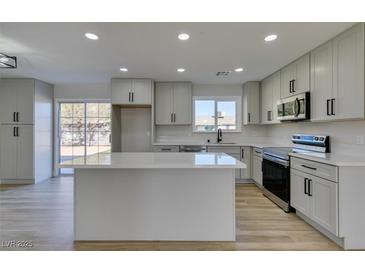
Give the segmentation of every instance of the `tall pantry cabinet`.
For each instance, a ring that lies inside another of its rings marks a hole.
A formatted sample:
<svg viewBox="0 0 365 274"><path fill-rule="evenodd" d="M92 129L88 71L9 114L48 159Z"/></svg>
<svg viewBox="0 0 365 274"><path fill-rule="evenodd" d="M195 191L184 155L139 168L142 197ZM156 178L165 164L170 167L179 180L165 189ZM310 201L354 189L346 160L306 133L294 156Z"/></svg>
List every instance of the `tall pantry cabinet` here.
<svg viewBox="0 0 365 274"><path fill-rule="evenodd" d="M53 86L47 83L35 79L21 78L23 79L13 78L11 79L0 79L0 177L1 183L36 183L47 179L52 176L53 150Z"/></svg>

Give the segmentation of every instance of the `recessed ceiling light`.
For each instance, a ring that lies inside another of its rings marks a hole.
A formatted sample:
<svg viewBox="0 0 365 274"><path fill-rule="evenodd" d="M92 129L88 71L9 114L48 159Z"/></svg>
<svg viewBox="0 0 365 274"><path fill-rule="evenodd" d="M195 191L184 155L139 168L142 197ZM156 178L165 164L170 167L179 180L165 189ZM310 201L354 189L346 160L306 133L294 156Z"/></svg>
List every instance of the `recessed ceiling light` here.
<svg viewBox="0 0 365 274"><path fill-rule="evenodd" d="M128 69L123 67L119 69L121 70L119 71L126 72L128 71Z"/></svg>
<svg viewBox="0 0 365 274"><path fill-rule="evenodd" d="M181 40L187 40L191 37L189 35L185 33L182 33L178 35L178 38Z"/></svg>
<svg viewBox="0 0 365 274"><path fill-rule="evenodd" d="M177 72L184 72L186 70L183 68L179 68L178 67Z"/></svg>
<svg viewBox="0 0 365 274"><path fill-rule="evenodd" d="M99 38L96 34L90 33L85 33L85 37L92 40L98 40Z"/></svg>
<svg viewBox="0 0 365 274"><path fill-rule="evenodd" d="M267 36L264 38L265 41L268 42L276 40L278 36L276 34L272 34Z"/></svg>
<svg viewBox="0 0 365 274"><path fill-rule="evenodd" d="M241 72L245 69L241 68L237 68L236 67L235 72Z"/></svg>

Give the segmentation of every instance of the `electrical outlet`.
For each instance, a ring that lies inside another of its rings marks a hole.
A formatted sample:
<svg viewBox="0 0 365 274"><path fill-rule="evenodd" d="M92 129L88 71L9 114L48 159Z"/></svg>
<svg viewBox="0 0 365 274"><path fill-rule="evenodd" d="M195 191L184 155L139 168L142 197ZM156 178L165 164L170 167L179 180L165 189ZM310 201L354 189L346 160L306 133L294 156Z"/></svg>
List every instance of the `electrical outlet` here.
<svg viewBox="0 0 365 274"><path fill-rule="evenodd" d="M356 144L359 145L364 145L364 135L360 135L356 136Z"/></svg>

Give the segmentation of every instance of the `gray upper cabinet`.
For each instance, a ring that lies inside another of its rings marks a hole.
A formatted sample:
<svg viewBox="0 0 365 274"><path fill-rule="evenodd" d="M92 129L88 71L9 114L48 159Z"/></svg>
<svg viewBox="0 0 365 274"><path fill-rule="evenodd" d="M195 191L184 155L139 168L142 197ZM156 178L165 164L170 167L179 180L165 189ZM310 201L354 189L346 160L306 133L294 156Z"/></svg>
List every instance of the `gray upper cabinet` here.
<svg viewBox="0 0 365 274"><path fill-rule="evenodd" d="M295 94L306 92L310 90L310 57L308 53L302 57L285 67L281 71L281 98L285 98L291 96Z"/></svg>
<svg viewBox="0 0 365 274"><path fill-rule="evenodd" d="M364 119L364 27L362 23L356 25L328 42L312 51L311 56L311 93L312 121L351 119Z"/></svg>
<svg viewBox="0 0 365 274"><path fill-rule="evenodd" d="M34 79L0 79L0 94L1 98L0 103L0 114L1 124L34 124L34 105L35 83Z"/></svg>
<svg viewBox="0 0 365 274"><path fill-rule="evenodd" d="M243 85L243 100L242 104L243 110L243 123L244 125L255 124L259 124L260 122L260 83L257 81L253 82L252 80L252 82L248 82Z"/></svg>
<svg viewBox="0 0 365 274"><path fill-rule="evenodd" d="M191 124L192 100L192 86L190 82L162 82L156 83L155 100L155 125L187 125Z"/></svg>
<svg viewBox="0 0 365 274"><path fill-rule="evenodd" d="M112 104L131 105L135 104L138 105L151 105L152 103L153 81L150 79L120 79L116 78L111 80Z"/></svg>
<svg viewBox="0 0 365 274"><path fill-rule="evenodd" d="M261 84L261 123L266 124L280 123L277 119L277 103L280 98L280 88L281 84L280 71L278 71L262 81Z"/></svg>

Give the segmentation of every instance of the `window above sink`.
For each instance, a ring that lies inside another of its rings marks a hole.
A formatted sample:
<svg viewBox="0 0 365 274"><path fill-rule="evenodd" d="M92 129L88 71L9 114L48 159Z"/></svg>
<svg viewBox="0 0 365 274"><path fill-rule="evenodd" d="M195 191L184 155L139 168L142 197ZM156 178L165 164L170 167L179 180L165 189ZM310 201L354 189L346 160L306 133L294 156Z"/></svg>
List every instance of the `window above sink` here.
<svg viewBox="0 0 365 274"><path fill-rule="evenodd" d="M223 130L223 132L241 132L241 96L197 96L193 98L193 132L209 133L216 132L219 128Z"/></svg>

